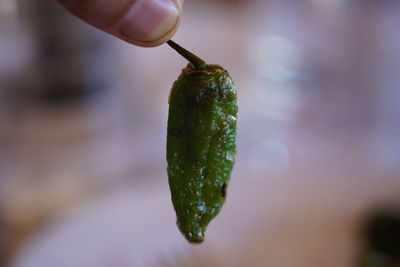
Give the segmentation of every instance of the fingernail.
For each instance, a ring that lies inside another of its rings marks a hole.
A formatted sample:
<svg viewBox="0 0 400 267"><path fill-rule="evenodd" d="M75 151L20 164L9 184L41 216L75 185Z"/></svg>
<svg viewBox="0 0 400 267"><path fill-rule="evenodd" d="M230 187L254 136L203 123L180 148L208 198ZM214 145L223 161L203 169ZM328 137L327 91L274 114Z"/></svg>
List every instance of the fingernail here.
<svg viewBox="0 0 400 267"><path fill-rule="evenodd" d="M180 10L176 4L171 0L138 0L128 12L122 21L120 27L121 34L129 40L147 43L156 41L162 38L170 32L174 30L179 20Z"/></svg>

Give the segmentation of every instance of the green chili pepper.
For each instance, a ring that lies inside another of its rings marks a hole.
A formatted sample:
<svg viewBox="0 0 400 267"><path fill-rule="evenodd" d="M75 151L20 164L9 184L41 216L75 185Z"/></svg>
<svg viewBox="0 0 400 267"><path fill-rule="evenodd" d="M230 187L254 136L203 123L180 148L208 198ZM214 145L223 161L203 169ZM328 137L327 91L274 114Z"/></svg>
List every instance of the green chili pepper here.
<svg viewBox="0 0 400 267"><path fill-rule="evenodd" d="M219 212L226 198L226 191L234 161L236 146L235 147L237 107L237 93L232 79L224 69L217 65L210 65L170 40L168 44L191 62L183 69L181 74L172 87L169 98L169 108L167 146L168 173L173 205L177 215L177 225L189 242L200 243L204 240L204 233L208 224Z"/></svg>

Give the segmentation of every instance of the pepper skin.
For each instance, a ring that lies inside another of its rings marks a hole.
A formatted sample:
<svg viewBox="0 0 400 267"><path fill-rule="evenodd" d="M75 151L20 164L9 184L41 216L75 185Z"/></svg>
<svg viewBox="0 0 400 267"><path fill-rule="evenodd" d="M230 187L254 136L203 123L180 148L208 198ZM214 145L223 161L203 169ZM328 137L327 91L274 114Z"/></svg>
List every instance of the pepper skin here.
<svg viewBox="0 0 400 267"><path fill-rule="evenodd" d="M232 79L224 69L217 65L203 65L199 68L189 63L172 87L169 98L169 109L167 143L168 174L172 200L177 216L177 225L188 241L194 243L201 243L204 239L205 230L210 221L218 214L226 198L226 191L233 165L236 148L235 144L236 130L236 121L238 109L237 104L237 92Z"/></svg>

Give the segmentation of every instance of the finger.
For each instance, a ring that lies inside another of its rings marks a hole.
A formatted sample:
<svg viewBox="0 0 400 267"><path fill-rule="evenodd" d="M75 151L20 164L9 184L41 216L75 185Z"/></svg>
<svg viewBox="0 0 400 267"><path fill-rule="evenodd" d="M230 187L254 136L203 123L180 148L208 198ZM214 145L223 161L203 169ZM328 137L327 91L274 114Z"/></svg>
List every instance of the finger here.
<svg viewBox="0 0 400 267"><path fill-rule="evenodd" d="M88 0L57 0L71 12L92 25L102 30L118 37L130 43L141 46L151 47L160 45L169 40L176 31L179 25L181 18L183 0Z"/></svg>

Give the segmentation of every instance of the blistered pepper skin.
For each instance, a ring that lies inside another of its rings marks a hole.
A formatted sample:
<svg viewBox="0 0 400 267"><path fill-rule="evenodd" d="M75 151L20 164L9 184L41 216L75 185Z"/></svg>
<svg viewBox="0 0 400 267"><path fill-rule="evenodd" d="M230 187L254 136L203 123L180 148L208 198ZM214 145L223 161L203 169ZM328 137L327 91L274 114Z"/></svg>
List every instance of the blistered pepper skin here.
<svg viewBox="0 0 400 267"><path fill-rule="evenodd" d="M206 228L209 223L219 212L226 198L226 191L233 165L236 148L235 144L236 130L236 121L238 109L237 104L237 92L232 79L224 69L217 65L206 65L200 70L189 64L175 82L171 90L169 98L169 109L167 143L168 174L172 200L177 216L177 225L188 241L194 243L199 243L203 241Z"/></svg>

